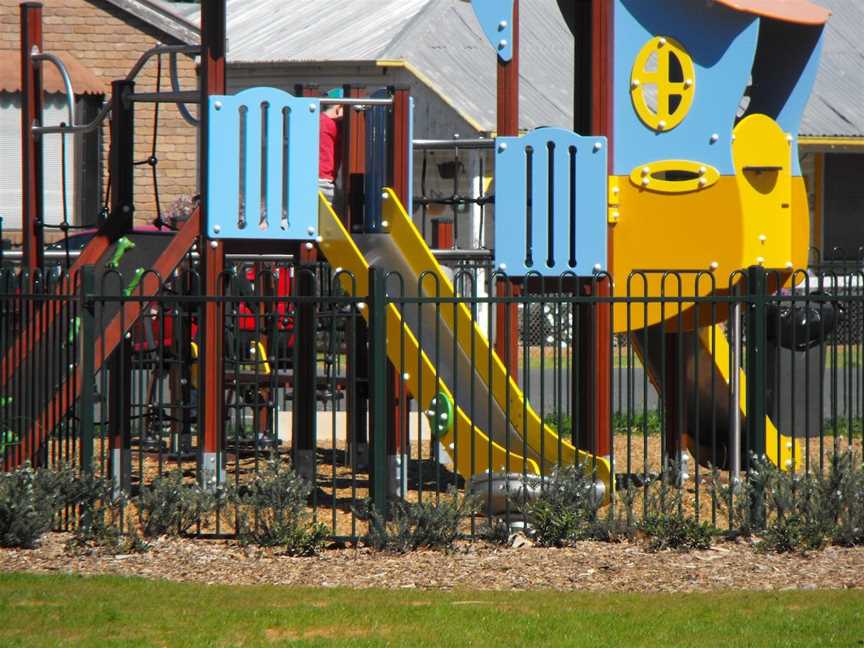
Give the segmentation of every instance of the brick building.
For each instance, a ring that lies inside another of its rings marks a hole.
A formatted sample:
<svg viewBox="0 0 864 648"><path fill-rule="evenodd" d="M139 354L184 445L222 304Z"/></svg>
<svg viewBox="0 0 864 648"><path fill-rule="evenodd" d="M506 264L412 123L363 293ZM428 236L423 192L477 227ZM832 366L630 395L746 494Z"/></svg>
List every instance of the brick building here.
<svg viewBox="0 0 864 648"><path fill-rule="evenodd" d="M78 122L88 121L110 95L111 80L125 77L142 54L156 44L186 44L198 42L198 27L168 12L149 0L44 0L43 5L43 50L59 54L68 63L76 96ZM0 156L0 216L4 217L4 237L20 227L20 125L19 0L0 0ZM175 105L159 106L156 152L160 202L164 213L179 196L196 194L197 130L183 119ZM106 187L109 126L107 119L99 132L89 136L67 136L67 194L70 216L77 223L94 223ZM60 181L60 135L45 136L46 222L56 221L62 217ZM157 213L151 167L142 163L135 168L136 221L152 221ZM136 104L135 160L147 160L153 143L155 110L154 104ZM58 123L66 114L63 87L45 63L45 123ZM180 56L177 63L181 89L190 90L197 88L196 65L192 57ZM153 57L136 77L136 91L154 91L157 86L158 61ZM169 58L162 57L160 89L170 90ZM197 106L188 107L193 116L197 114Z"/></svg>

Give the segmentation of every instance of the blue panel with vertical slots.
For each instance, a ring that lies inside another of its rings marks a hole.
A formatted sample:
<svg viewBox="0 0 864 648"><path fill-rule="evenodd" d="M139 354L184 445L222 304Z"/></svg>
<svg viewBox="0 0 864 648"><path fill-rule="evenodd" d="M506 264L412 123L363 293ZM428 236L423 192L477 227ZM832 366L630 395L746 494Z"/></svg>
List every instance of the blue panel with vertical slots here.
<svg viewBox="0 0 864 648"><path fill-rule="evenodd" d="M513 55L512 38L512 31L514 0L471 0L472 7L479 23L491 45L496 51L500 59L505 62L511 61Z"/></svg>
<svg viewBox="0 0 864 648"><path fill-rule="evenodd" d="M536 273L545 276L558 276L568 271L584 277L607 269L607 143L604 137L584 137L567 130L556 128L541 128L523 137L501 137L496 140L495 187L495 263L512 277Z"/></svg>
<svg viewBox="0 0 864 648"><path fill-rule="evenodd" d="M208 105L209 127L208 181L206 189L208 237L220 239L314 239L317 233L318 206L319 120L320 103L317 99L299 98L274 88L253 88L234 95L210 97Z"/></svg>

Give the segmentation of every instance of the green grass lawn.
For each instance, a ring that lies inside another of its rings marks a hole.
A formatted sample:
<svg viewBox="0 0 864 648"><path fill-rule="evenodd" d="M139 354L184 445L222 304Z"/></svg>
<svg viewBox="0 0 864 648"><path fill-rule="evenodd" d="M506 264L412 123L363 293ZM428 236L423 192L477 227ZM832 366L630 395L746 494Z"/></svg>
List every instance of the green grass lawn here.
<svg viewBox="0 0 864 648"><path fill-rule="evenodd" d="M207 586L111 577L50 576L7 574L0 576L0 645L5 646L361 646L574 646L683 647L864 646L864 593L853 591L655 595L562 593L554 592L508 593L303 589L270 586L252 587Z"/></svg>

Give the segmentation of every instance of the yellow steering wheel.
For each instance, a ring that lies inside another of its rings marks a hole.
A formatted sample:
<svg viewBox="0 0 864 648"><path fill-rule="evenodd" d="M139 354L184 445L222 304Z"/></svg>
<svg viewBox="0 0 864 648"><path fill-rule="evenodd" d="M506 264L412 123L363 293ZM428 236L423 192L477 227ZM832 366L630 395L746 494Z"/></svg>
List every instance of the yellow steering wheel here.
<svg viewBox="0 0 864 648"><path fill-rule="evenodd" d="M638 54L631 73L631 96L634 108L643 123L657 131L668 131L679 125L686 117L690 110L694 97L696 80L693 60L680 43L670 37L658 36L648 41ZM650 89L656 89L655 96Z"/></svg>

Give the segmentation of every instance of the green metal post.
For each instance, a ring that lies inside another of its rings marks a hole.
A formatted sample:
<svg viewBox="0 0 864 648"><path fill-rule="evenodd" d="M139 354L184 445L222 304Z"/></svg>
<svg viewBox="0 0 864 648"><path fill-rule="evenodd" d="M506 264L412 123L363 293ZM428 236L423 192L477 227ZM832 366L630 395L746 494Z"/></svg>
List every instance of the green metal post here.
<svg viewBox="0 0 864 648"><path fill-rule="evenodd" d="M767 287L765 270L760 266L753 266L748 269L747 282L749 296L746 345L747 351L746 361L747 379L747 424L750 452L760 457L765 453L767 368Z"/></svg>
<svg viewBox="0 0 864 648"><path fill-rule="evenodd" d="M372 434L372 498L376 511L381 515L386 515L388 506L387 438L388 412L388 380L386 346L386 318L387 312L385 278L381 270L370 267L369 276L369 289L370 381L370 414Z"/></svg>
<svg viewBox="0 0 864 648"><path fill-rule="evenodd" d="M80 270L79 281L79 309L80 326L77 338L79 359L81 370L81 379L79 405L80 467L81 472L93 472L94 437L94 406L95 383L94 354L96 350L95 311L92 299L95 294L96 281L94 267L88 264Z"/></svg>

